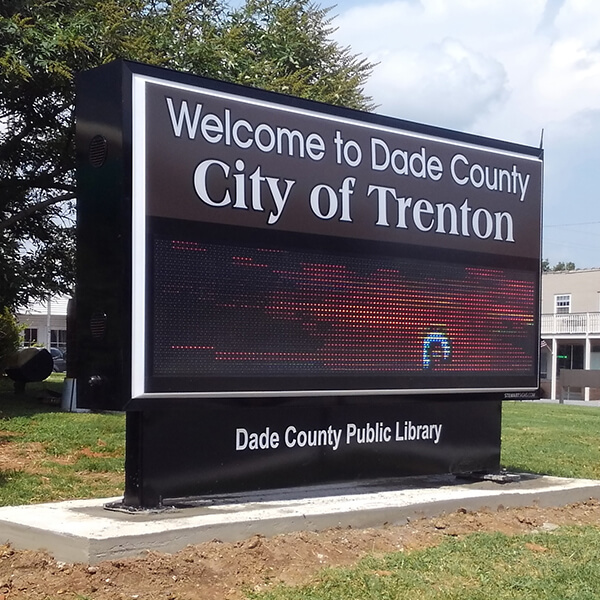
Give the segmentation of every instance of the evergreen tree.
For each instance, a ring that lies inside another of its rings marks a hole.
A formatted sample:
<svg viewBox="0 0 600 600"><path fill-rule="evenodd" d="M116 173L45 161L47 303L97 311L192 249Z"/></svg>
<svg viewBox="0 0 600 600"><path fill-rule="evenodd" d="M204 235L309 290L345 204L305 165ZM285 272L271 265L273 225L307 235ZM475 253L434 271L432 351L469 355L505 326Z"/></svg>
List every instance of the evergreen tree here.
<svg viewBox="0 0 600 600"><path fill-rule="evenodd" d="M373 66L332 40L333 27L329 12L305 0L251 0L235 11L219 0L4 0L0 6L0 306L14 307L71 289L74 278L74 228L76 189L74 174L74 74L120 57L359 109L373 108L362 90Z"/></svg>

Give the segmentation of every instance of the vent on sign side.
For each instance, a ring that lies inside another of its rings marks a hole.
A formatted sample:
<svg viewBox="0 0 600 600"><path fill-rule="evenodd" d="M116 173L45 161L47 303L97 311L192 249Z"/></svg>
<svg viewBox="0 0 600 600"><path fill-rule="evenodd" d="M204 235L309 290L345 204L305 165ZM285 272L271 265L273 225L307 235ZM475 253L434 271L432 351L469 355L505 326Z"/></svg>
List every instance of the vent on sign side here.
<svg viewBox="0 0 600 600"><path fill-rule="evenodd" d="M91 165L96 168L103 166L107 157L107 141L102 135L96 135L91 139L89 146L89 160Z"/></svg>
<svg viewBox="0 0 600 600"><path fill-rule="evenodd" d="M92 316L90 320L90 328L91 334L93 339L100 340L104 338L106 331L106 325L107 317L105 313L99 312L95 312Z"/></svg>

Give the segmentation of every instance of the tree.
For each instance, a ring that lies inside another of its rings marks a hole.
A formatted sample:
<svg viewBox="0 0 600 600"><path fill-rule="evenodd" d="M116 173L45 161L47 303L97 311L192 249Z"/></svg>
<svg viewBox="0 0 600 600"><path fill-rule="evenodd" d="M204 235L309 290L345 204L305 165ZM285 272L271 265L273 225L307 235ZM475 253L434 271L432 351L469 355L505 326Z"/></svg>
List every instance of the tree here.
<svg viewBox="0 0 600 600"><path fill-rule="evenodd" d="M245 7L233 14L231 20L222 37L223 50L227 61L217 74L222 79L337 105L366 110L373 110L372 100L364 95L363 87L374 65L352 53L348 48L342 48L330 38L334 31L328 9L319 8L305 1L274 2L270 0L247 0Z"/></svg>
<svg viewBox="0 0 600 600"><path fill-rule="evenodd" d="M373 66L333 41L330 13L305 0L248 0L244 6L234 11L218 0L4 0L0 6L0 305L13 307L70 289L74 279L74 211L76 196L74 172L74 74L120 57L359 109L372 109L370 101L362 88Z"/></svg>
<svg viewBox="0 0 600 600"><path fill-rule="evenodd" d="M565 263L561 261L556 264L551 270L555 272L570 271L575 270L576 268L575 264L573 262L569 262Z"/></svg>

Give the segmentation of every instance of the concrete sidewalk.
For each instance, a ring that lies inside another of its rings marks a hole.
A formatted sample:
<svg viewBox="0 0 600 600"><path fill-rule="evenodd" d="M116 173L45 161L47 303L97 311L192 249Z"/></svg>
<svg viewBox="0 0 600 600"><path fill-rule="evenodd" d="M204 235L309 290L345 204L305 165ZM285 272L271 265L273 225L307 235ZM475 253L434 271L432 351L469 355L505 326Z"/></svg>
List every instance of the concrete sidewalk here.
<svg viewBox="0 0 600 600"><path fill-rule="evenodd" d="M588 401L582 400L568 400L566 399L561 402L559 399L537 399L530 402L553 404L561 404L577 406L600 407L600 400L592 400ZM528 402L527 400L523 402Z"/></svg>
<svg viewBox="0 0 600 600"><path fill-rule="evenodd" d="M600 481L524 475L519 480L506 483L462 480L450 475L379 481L361 484L331 485L209 497L183 507L174 507L160 511L119 511L105 509L107 503L118 503L118 499L102 499L0 508L0 542L8 542L18 549L46 549L59 561L94 563L104 560L137 555L148 549L165 552L175 552L187 545L218 539L225 541L243 540L256 534L267 536L302 530L320 530L338 526L360 528L405 523L407 519L419 516L434 516L464 508L470 510L525 506L558 506L600 497Z"/></svg>

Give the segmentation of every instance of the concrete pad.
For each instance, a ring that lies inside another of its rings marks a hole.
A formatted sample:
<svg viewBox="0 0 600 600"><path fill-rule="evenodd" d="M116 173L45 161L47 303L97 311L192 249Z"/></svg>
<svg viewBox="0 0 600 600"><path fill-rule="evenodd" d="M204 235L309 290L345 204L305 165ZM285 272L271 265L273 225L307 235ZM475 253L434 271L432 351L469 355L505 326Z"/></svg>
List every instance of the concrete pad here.
<svg viewBox="0 0 600 600"><path fill-rule="evenodd" d="M158 511L106 510L105 505L119 506L120 499L98 499L0 508L0 542L8 542L17 549L45 549L59 561L93 563L104 560L139 555L145 550L175 552L186 546L216 539L227 541L243 540L256 534L267 536L302 530L320 530L338 526L360 528L405 523L407 519L419 516L434 516L464 508L470 510L525 506L558 506L600 497L600 481L571 479L523 474L519 480L506 483L462 480L450 475L408 478L351 484L329 485L207 497Z"/></svg>

